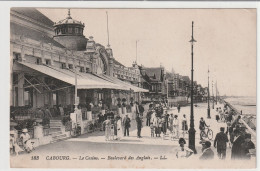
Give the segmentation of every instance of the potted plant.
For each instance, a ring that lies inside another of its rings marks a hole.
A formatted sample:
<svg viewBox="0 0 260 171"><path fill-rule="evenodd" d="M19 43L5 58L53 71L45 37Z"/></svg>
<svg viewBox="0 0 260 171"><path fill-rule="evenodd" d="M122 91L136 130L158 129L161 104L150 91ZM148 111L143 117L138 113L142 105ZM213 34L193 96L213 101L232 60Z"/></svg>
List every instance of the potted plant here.
<svg viewBox="0 0 260 171"><path fill-rule="evenodd" d="M128 113L126 111L126 98L123 98L122 100L123 104L122 105L123 109L122 113L124 114Z"/></svg>

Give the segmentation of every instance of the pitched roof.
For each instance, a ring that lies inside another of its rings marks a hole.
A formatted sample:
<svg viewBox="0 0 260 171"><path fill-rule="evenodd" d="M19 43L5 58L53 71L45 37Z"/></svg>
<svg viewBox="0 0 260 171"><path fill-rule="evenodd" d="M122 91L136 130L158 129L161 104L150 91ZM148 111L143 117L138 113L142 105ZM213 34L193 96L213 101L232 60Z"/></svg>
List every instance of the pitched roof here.
<svg viewBox="0 0 260 171"><path fill-rule="evenodd" d="M161 79L162 69L164 68L158 67L154 68L144 68L145 72L150 78L151 80L156 81L161 81Z"/></svg>
<svg viewBox="0 0 260 171"><path fill-rule="evenodd" d="M27 7L12 7L11 10L28 17L38 22L40 22L50 27L53 27L54 22L47 17L35 8Z"/></svg>
<svg viewBox="0 0 260 171"><path fill-rule="evenodd" d="M169 72L166 72L166 79L171 80L175 79L174 78L174 74Z"/></svg>
<svg viewBox="0 0 260 171"><path fill-rule="evenodd" d="M14 23L11 23L10 26L11 33L14 34L22 35L28 38L38 41L42 41L42 42L47 44L49 43L54 44L52 45L58 47L62 48L66 48L65 47L56 41L49 37L45 34L42 32L38 31L25 27L22 26Z"/></svg>

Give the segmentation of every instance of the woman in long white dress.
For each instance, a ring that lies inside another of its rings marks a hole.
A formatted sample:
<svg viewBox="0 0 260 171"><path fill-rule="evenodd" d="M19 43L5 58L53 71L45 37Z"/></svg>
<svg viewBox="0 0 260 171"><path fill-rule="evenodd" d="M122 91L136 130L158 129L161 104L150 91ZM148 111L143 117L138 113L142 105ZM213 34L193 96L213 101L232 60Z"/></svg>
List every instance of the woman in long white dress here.
<svg viewBox="0 0 260 171"><path fill-rule="evenodd" d="M120 116L117 121L117 139L120 141L123 135L122 130L123 132L122 127L122 121Z"/></svg>
<svg viewBox="0 0 260 171"><path fill-rule="evenodd" d="M183 138L185 138L185 134L187 133L188 129L187 123L187 119L185 114L183 114L182 121L182 130Z"/></svg>
<svg viewBox="0 0 260 171"><path fill-rule="evenodd" d="M105 127L105 140L108 141L110 140L111 132L111 124L110 117L107 117L107 121L106 119L103 123Z"/></svg>

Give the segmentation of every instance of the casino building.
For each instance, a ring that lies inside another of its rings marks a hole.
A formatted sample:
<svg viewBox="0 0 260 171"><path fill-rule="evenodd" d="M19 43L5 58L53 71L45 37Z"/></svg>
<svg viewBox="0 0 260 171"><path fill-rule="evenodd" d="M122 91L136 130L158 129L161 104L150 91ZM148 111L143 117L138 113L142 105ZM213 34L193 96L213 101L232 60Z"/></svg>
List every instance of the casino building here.
<svg viewBox="0 0 260 171"><path fill-rule="evenodd" d="M10 12L10 61L11 71L10 104L14 107L28 106L32 108L38 108L48 106L51 108L57 106L65 108L71 108L75 102L75 85L77 85L79 101L80 104L86 104L92 102L96 107L101 99L107 108L114 109L117 104L117 98L126 98L128 105L131 98L136 101L140 101L141 92L147 92L148 90L139 87L140 77L140 72L137 66L128 68L121 64L114 58L112 48L108 45L107 47L95 42L92 36L86 38L83 33L84 29L87 29L83 23L73 19L69 9L67 18L57 22L54 22L34 8L12 8Z"/></svg>

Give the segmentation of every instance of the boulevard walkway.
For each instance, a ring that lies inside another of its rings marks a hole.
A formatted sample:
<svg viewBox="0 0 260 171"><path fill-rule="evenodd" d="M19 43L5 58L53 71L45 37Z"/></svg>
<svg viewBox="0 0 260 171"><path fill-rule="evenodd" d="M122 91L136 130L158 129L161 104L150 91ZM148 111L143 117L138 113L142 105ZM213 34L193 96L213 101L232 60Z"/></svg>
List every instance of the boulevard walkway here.
<svg viewBox="0 0 260 171"><path fill-rule="evenodd" d="M216 150L213 146L213 141L216 135L219 131L220 127L226 127L226 123L219 123L215 120L216 110L211 108L211 119L207 119L207 103L203 104L198 104L198 106L194 108L194 115L196 134L196 149L198 153L183 161L176 159L176 152L179 148L178 139L171 141L169 136L164 140L161 138L150 138L150 128L144 125L146 121L144 118L142 133L142 138L137 138L137 133L135 121L131 122L130 137L125 137L120 141L115 140L113 141L105 141L104 132L98 131L75 138L71 138L63 141L38 147L36 150L29 154L22 154L16 157L12 156L11 159L13 165L23 166L23 164L30 165L30 167L71 167L71 164L76 167L87 168L100 168L127 167L131 166L133 168L183 168L252 168L256 166L254 160L250 161L250 165L246 165L242 162L235 163L230 161L231 149L227 147L227 159L223 161L218 160ZM197 159L202 155L201 148L201 144L199 144L199 121L201 117L204 117L206 122L214 132L212 143L212 148L215 154L215 160L211 162L202 162ZM186 114L189 125L190 106L182 107L179 115L176 109L171 112L174 114L178 114L180 119L181 115ZM69 156L70 160L66 162L62 161L58 161L46 160L51 156ZM127 157L132 156L136 160L113 161L107 160L109 156L114 157ZM81 156L98 157L99 160L88 160L83 162L79 160ZM31 157L36 155L41 157L39 161L32 161ZM185 137L188 147L188 133ZM146 162L145 159L149 159Z"/></svg>

